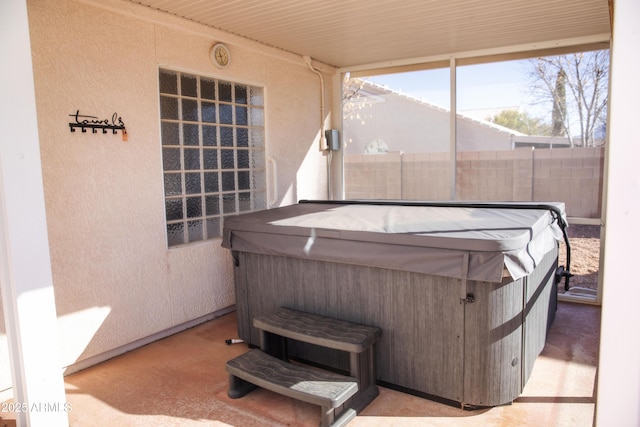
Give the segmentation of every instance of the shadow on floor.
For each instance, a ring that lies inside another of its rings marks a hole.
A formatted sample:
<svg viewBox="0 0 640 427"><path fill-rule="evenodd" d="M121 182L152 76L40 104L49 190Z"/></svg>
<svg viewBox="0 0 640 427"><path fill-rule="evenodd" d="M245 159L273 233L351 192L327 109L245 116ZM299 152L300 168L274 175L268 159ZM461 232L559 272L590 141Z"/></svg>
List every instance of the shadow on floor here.
<svg viewBox="0 0 640 427"><path fill-rule="evenodd" d="M67 399L72 408L69 417L71 426L120 425L135 426L235 426L239 427L264 426L317 426L320 420L319 407L290 399L259 388L241 399L234 400L227 397L228 376L225 369L225 362L246 351L246 344L226 345L225 340L237 336L235 313L231 313L74 374L65 377ZM474 411L469 411L381 387L380 394L349 426L418 426L427 423L431 426L538 426L542 425L567 426L592 426L594 413L596 374L600 329L600 307L567 303L560 303L543 352L536 361L532 375L521 396L510 405Z"/></svg>

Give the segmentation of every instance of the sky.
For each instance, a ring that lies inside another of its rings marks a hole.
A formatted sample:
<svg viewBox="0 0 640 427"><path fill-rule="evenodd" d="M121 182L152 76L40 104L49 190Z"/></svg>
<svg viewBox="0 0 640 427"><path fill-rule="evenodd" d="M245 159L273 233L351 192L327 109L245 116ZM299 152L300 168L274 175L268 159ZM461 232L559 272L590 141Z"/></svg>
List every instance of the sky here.
<svg viewBox="0 0 640 427"><path fill-rule="evenodd" d="M458 67L457 74L458 111L474 116L479 114L483 120L486 114L503 109L520 108L535 114L531 98L527 92L527 60L483 64L470 66ZM449 109L449 68L444 69L432 70L370 77L370 81L377 83Z"/></svg>

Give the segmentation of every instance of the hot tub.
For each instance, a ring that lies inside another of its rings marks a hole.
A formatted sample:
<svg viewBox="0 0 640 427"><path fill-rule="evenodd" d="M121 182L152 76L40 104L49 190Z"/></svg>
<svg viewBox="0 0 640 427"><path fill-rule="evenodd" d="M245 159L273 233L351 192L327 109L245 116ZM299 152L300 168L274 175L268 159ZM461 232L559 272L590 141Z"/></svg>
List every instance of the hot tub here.
<svg viewBox="0 0 640 427"><path fill-rule="evenodd" d="M222 245L233 252L239 337L252 345L259 345L259 334L252 326L252 318L280 306L380 327L383 335L376 347L377 380L380 384L424 396L470 407L495 406L511 402L520 394L543 347L556 310L558 273L558 241L566 238L564 204L495 204L303 201L299 204L226 218ZM299 343L292 343L290 352L296 357L337 369L348 368L347 355L331 353Z"/></svg>

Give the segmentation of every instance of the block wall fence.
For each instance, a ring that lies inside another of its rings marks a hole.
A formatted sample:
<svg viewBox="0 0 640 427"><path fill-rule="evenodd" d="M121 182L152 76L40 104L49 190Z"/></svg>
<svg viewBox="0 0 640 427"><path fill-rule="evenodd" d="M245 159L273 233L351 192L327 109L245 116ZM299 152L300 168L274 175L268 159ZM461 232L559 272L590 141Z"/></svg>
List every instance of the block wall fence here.
<svg viewBox="0 0 640 427"><path fill-rule="evenodd" d="M557 201L566 203L567 216L585 218L597 218L601 217L604 153L604 147L587 148L521 149L506 151L470 151L457 153L456 192L458 200L489 201ZM355 155L344 154L345 196L349 199L450 200L450 189L449 153L394 153Z"/></svg>

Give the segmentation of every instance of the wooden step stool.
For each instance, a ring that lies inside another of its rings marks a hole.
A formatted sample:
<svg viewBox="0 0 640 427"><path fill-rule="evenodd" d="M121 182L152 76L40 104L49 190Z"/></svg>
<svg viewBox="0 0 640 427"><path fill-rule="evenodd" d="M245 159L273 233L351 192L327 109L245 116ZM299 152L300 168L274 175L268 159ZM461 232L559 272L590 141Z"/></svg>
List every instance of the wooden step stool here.
<svg viewBox="0 0 640 427"><path fill-rule="evenodd" d="M230 375L229 398L240 398L258 386L303 401L321 406L322 410L321 426L343 426L365 407L378 395L375 374L374 345L381 335L380 328L358 324L327 317L284 308L280 308L273 312L253 319L254 326L260 330L261 350L252 350L227 362L226 368ZM341 375L298 364L289 363L286 351L286 338L348 352L350 356L350 376Z"/></svg>

